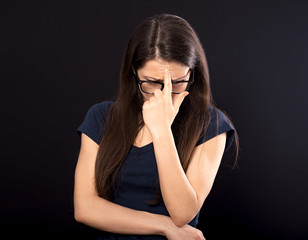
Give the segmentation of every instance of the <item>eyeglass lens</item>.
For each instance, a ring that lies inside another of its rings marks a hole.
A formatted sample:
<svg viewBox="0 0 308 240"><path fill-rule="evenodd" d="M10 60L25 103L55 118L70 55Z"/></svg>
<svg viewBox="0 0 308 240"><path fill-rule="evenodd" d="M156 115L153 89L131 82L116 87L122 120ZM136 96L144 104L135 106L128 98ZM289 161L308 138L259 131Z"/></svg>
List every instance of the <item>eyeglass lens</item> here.
<svg viewBox="0 0 308 240"><path fill-rule="evenodd" d="M162 85L157 83L145 82L144 81L141 85L142 90L149 93L155 93L153 92L157 89L162 89ZM172 92L175 93L180 93L186 90L188 85L188 83L186 82L180 82L178 83L172 83Z"/></svg>

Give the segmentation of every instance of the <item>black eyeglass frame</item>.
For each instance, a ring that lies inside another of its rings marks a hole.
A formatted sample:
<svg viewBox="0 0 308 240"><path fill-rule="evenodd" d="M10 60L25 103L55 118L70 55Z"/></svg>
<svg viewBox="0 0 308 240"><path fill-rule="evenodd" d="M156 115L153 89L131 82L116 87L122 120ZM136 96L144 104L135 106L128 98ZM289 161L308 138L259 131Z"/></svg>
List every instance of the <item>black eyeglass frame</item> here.
<svg viewBox="0 0 308 240"><path fill-rule="evenodd" d="M143 84L141 83L147 82L156 84L160 84L161 86L161 91L162 91L164 87L164 83L163 82L159 82L150 80L140 80L137 73L135 75L137 84L140 85L140 88L144 93L149 94L153 94L155 93L150 93L143 90L141 85ZM189 80L183 80L177 81L174 83L173 84L181 83L184 82L188 82L188 84L185 90L183 91L188 91L190 87L194 82L194 70L190 68L191 72ZM174 94L181 94L179 93L171 92Z"/></svg>

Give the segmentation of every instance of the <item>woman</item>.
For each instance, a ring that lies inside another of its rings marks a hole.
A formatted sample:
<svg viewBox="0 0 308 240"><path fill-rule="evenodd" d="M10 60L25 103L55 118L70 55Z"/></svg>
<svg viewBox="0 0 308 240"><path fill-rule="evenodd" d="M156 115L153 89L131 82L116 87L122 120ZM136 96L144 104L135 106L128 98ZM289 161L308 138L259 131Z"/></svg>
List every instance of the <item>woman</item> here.
<svg viewBox="0 0 308 240"><path fill-rule="evenodd" d="M130 39L122 62L119 93L115 101L105 101L94 104L89 109L84 120L77 130L81 140L81 146L75 173L74 201L75 219L79 222L100 230L100 239L205 239L202 232L196 228L200 210L211 189L224 152L229 148L235 138L238 153L238 137L234 127L229 118L214 106L210 89L209 74L205 54L196 33L184 19L174 15L160 14L146 19L136 28Z"/></svg>

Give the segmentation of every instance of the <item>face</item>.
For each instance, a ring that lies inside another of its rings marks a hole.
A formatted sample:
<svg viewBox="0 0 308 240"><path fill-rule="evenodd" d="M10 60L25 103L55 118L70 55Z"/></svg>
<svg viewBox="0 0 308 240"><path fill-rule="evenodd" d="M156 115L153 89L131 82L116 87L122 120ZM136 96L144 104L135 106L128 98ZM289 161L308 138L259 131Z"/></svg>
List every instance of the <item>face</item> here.
<svg viewBox="0 0 308 240"><path fill-rule="evenodd" d="M168 62L158 58L156 59L148 60L143 67L138 69L137 72L138 76L140 80L145 80L160 81L164 79L164 73L165 69L169 69L171 76L171 80L174 81L184 80L188 81L190 76L191 72L187 66L179 63L173 62ZM146 101L148 100L154 95L145 93L140 89L140 85L138 85L140 91L143 96L145 102ZM175 96L174 95L176 94L172 94L172 100L173 100Z"/></svg>

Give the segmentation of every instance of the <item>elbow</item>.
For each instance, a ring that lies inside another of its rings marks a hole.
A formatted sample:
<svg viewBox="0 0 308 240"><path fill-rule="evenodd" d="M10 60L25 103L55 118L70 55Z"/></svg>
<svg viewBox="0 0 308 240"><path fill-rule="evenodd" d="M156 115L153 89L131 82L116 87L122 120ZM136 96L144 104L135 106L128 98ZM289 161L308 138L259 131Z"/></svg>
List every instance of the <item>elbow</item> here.
<svg viewBox="0 0 308 240"><path fill-rule="evenodd" d="M82 212L80 208L74 207L74 217L75 221L80 222L78 223L83 223L84 221L83 213Z"/></svg>
<svg viewBox="0 0 308 240"><path fill-rule="evenodd" d="M183 215L176 216L172 216L171 218L173 222L177 227L181 227L189 223L194 217L194 216L189 215L189 216L182 214Z"/></svg>
<svg viewBox="0 0 308 240"><path fill-rule="evenodd" d="M186 223L187 225L187 222L180 219L172 219L173 223L178 227L183 227Z"/></svg>
<svg viewBox="0 0 308 240"><path fill-rule="evenodd" d="M81 223L85 223L86 221L86 219L89 214L89 210L90 210L88 206L85 202L81 200L77 201L75 199L74 206L74 218L77 222Z"/></svg>
<svg viewBox="0 0 308 240"><path fill-rule="evenodd" d="M75 194L73 202L74 210L74 219L78 222L83 224L88 225L88 222L91 221L93 213L96 211L92 208L95 204L95 200L96 196L86 195L88 196L82 196Z"/></svg>
<svg viewBox="0 0 308 240"><path fill-rule="evenodd" d="M194 217L198 214L199 208L198 206L194 206L190 205L190 208L181 209L181 210L178 209L172 212L170 212L170 216L173 222L177 227L181 227L187 224L194 219Z"/></svg>

